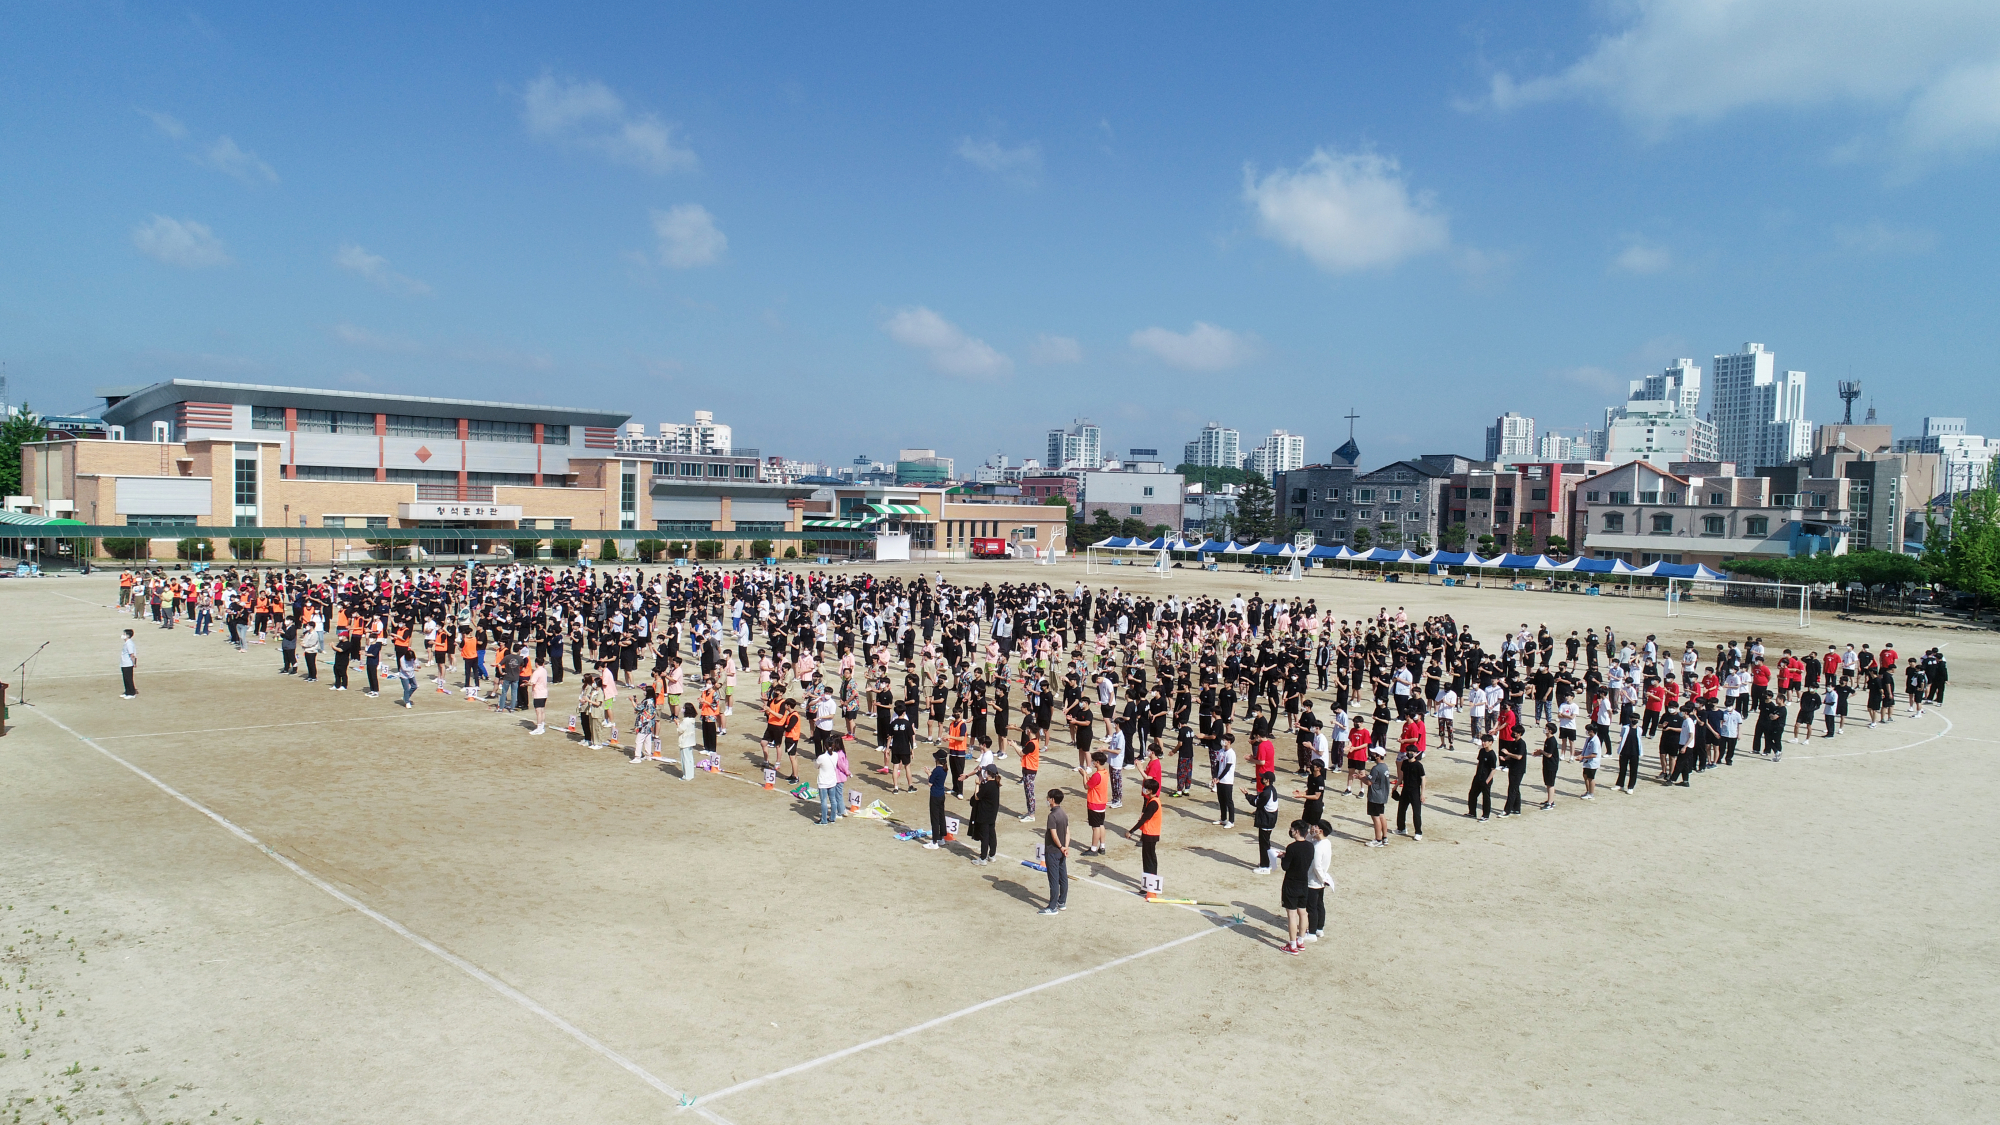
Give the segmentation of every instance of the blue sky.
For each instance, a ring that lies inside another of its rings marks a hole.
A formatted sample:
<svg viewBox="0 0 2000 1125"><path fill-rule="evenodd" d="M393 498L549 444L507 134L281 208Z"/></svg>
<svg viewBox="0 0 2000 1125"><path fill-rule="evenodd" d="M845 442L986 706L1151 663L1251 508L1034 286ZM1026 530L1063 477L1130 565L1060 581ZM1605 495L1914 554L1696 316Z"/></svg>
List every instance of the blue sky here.
<svg viewBox="0 0 2000 1125"><path fill-rule="evenodd" d="M1342 440L1352 406L1368 463L1430 451L1480 452L1483 424L1510 408L1557 427L1588 424L1647 370L1761 341L1809 375L1813 416L1835 417L1834 380L1853 374L1901 431L1927 413L1964 414L1993 434L2000 134L2000 7L1989 0L1366 5L666 5L401 7L12 5L0 42L0 348L17 402L73 411L95 386L181 376L610 407L652 424L708 408L765 452L836 461L927 445L964 460L1038 454L1047 427L1092 416L1114 447L1178 448L1203 421L1305 433L1314 460Z"/></svg>

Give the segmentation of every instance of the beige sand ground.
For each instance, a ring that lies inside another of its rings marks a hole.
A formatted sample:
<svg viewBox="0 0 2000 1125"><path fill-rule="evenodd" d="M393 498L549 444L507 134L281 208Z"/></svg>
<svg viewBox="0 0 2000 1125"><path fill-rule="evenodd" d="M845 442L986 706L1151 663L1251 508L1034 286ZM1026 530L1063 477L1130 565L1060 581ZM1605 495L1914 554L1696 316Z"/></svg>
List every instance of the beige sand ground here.
<svg viewBox="0 0 2000 1125"><path fill-rule="evenodd" d="M1242 904L1242 927L1132 896L1137 851L1117 839L1059 918L1038 917L1043 876L896 842L879 823L819 827L783 795L713 775L688 782L425 693L415 713L276 677L276 651L142 628L141 699L118 700L113 580L102 576L0 582L0 664L51 640L0 750L0 914L4 914L4 1120L405 1121L1016 1121L1024 1118L1201 1121L1989 1121L2000 1115L1995 1035L2000 777L1993 635L1825 622L1803 633L1775 613L1668 622L1659 602L1310 579L1302 591L1349 614L1400 603L1418 614L1448 609L1486 634L1523 621L1703 639L1755 630L1774 640L1948 642L1954 677L1946 710L1699 777L1694 787L1580 800L1572 766L1556 811L1479 825L1457 820L1469 768L1463 757L1435 763L1427 841L1338 848L1328 939L1296 959L1277 953L1277 881L1248 873L1249 833L1213 828L1196 801L1170 815L1162 862L1171 893ZM1191 574L1126 582L1220 593L1257 588L1246 576ZM982 564L952 576L1083 578L1082 569ZM160 787L186 795L298 867L294 871ZM1002 851L1029 855L1031 827L1003 820ZM724 760L747 774L754 744L732 736ZM1336 827L1359 835L1360 808L1336 802ZM885 1044L851 1049L962 1012Z"/></svg>

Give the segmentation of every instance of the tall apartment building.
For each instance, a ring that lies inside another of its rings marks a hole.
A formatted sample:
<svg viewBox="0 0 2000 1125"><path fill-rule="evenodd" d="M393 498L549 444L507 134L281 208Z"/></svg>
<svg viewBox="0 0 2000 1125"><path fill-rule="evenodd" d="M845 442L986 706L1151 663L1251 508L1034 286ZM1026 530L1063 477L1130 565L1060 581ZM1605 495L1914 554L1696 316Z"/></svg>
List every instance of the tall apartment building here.
<svg viewBox="0 0 2000 1125"><path fill-rule="evenodd" d="M1047 431L1047 446L1044 464L1052 469L1071 468L1094 469L1103 464L1102 430L1089 419L1076 419L1068 429L1057 428Z"/></svg>
<svg viewBox="0 0 2000 1125"><path fill-rule="evenodd" d="M1239 431L1221 426L1219 422L1211 421L1203 427L1196 439L1185 444L1183 463L1199 467L1236 469L1242 467L1241 437Z"/></svg>
<svg viewBox="0 0 2000 1125"><path fill-rule="evenodd" d="M1895 443L1896 453L1913 452L1939 454L1941 461L1942 495L1986 487L1993 459L2000 454L2000 441L1966 433L1966 418L1926 417L1923 421L1923 434L1918 437L1898 439Z"/></svg>
<svg viewBox="0 0 2000 1125"><path fill-rule="evenodd" d="M1535 443L1535 419L1510 411L1497 418L1495 424L1486 428L1486 461L1505 461L1534 458L1537 454Z"/></svg>
<svg viewBox="0 0 2000 1125"><path fill-rule="evenodd" d="M1306 441L1304 437L1279 429L1272 432L1262 444L1245 458L1242 468L1260 473L1267 480L1275 480L1278 474L1302 467L1306 462Z"/></svg>
<svg viewBox="0 0 2000 1125"><path fill-rule="evenodd" d="M692 424L659 422L657 436L647 437L643 423L627 423L617 445L620 452L730 456L732 452L732 428L715 422L711 411L695 411ZM756 456L755 450L748 455Z"/></svg>
<svg viewBox="0 0 2000 1125"><path fill-rule="evenodd" d="M1760 343L1749 342L1740 353L1713 356L1714 393L1711 415L1716 431L1716 459L1736 464L1741 472L1778 465L1810 455L1812 447L1812 426L1805 416L1806 372L1798 371L1775 372L1775 355Z"/></svg>

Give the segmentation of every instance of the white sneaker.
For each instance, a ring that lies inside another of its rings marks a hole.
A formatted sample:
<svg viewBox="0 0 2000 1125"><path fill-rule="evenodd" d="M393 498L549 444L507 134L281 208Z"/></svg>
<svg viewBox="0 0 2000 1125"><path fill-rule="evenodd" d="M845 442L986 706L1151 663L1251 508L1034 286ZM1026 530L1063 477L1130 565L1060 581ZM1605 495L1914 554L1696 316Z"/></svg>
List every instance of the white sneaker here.
<svg viewBox="0 0 2000 1125"><path fill-rule="evenodd" d="M533 735L539 735L545 732L545 725L537 725L530 733Z"/></svg>
<svg viewBox="0 0 2000 1125"><path fill-rule="evenodd" d="M1019 820L1022 822L1033 822L1034 817L1031 813L1020 817Z"/></svg>
<svg viewBox="0 0 2000 1125"><path fill-rule="evenodd" d="M1272 869L1267 866L1263 867L1259 867L1253 870L1253 874L1261 875L1265 875L1270 873Z"/></svg>
<svg viewBox="0 0 2000 1125"><path fill-rule="evenodd" d="M941 846L935 842L928 842L923 845L925 850L938 850Z"/></svg>
<svg viewBox="0 0 2000 1125"><path fill-rule="evenodd" d="M1319 940L1319 936L1315 933L1308 933L1302 936L1302 942L1316 942Z"/></svg>

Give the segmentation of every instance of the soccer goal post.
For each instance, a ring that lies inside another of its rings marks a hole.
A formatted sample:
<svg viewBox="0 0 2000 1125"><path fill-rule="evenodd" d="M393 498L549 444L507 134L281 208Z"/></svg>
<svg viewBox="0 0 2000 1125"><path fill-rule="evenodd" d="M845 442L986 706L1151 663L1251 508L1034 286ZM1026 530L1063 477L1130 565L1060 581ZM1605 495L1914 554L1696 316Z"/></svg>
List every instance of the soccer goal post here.
<svg viewBox="0 0 2000 1125"><path fill-rule="evenodd" d="M1765 609L1796 614L1796 624L1803 629L1811 623L1811 586L1802 584L1685 578L1668 578L1665 596L1666 616L1673 618L1727 618L1730 610Z"/></svg>

